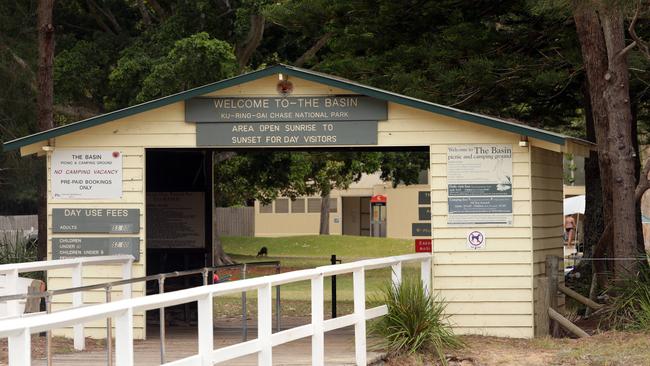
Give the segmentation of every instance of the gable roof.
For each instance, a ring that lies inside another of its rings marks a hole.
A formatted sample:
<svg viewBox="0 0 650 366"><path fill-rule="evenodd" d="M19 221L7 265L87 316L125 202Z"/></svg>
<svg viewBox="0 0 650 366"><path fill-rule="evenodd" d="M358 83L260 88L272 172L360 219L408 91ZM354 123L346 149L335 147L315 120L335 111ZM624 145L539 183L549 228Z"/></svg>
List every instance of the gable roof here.
<svg viewBox="0 0 650 366"><path fill-rule="evenodd" d="M592 143L549 131L515 123L422 100L364 85L345 79L309 70L286 65L279 64L273 66L195 88L83 120L9 141L3 144L5 152L35 143L140 113L241 84L279 73L300 78L383 100L470 122L537 139L564 146L567 140L573 140L579 143L592 145Z"/></svg>

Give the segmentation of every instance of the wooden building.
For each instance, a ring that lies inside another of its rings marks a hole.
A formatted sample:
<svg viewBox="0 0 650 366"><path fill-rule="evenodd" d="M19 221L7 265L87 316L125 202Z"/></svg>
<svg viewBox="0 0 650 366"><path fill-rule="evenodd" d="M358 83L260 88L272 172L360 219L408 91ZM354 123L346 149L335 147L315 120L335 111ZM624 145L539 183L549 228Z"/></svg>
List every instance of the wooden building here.
<svg viewBox="0 0 650 366"><path fill-rule="evenodd" d="M447 310L456 332L515 337L534 336L534 279L543 273L546 254L562 255L563 152L585 156L592 146L587 142L550 132L385 91L332 76L281 64L4 143L4 150L20 149L22 155L38 154L47 156L48 196L48 257L133 252L137 257L133 270L134 277L165 270L160 258L181 258L195 268L210 261L212 249L212 189L210 152L216 149L322 149L326 148L385 149L418 149L430 152L429 189L417 198L430 208L430 220L404 224L421 237L432 239L434 290L448 302ZM119 268L84 272L84 284L119 278ZM68 285L70 273L52 270L47 276L50 289ZM134 320L134 337L145 338L145 318L141 315ZM103 322L88 326L87 336L104 337ZM100 292L85 295L85 302L104 302L104 295ZM54 305L54 310L69 306L70 297L60 297ZM145 296L145 288L139 284L133 288L133 296ZM174 213L191 210L178 221Z"/></svg>

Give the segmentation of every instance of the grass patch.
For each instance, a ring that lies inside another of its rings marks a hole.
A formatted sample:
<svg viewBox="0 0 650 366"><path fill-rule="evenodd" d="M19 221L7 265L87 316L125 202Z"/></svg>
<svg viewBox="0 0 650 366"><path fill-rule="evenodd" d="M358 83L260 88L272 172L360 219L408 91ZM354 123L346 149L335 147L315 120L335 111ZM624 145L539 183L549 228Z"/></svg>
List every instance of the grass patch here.
<svg viewBox="0 0 650 366"><path fill-rule="evenodd" d="M258 237L225 237L221 238L225 252L238 256L255 256L262 246L266 246L270 257L315 257L328 258L333 254L347 261L363 258L383 257L413 253L413 241L405 239L381 238L372 237L337 235L312 235L308 236L299 236L268 238Z"/></svg>
<svg viewBox="0 0 650 366"><path fill-rule="evenodd" d="M236 262L281 261L282 272L318 267L330 264L330 256L334 254L345 263L368 258L407 254L414 252L412 240L335 235L319 236L306 236L267 238L231 237L222 238L224 249ZM309 280L281 285L282 316L309 316L311 312L311 285ZM353 308L353 289L352 274L337 275L337 306L339 315L351 313ZM366 290L368 299L378 298L382 290L391 281L391 268L366 271ZM241 294L229 294L215 300L215 316L241 316ZM331 277L326 277L324 283L324 300L327 314L331 313ZM405 264L402 271L404 276L419 276L419 264ZM253 315L256 308L257 291L247 292L249 314ZM248 278L274 274L274 268L260 268L249 273ZM255 255L262 246L267 246L269 257L257 258ZM233 272L233 279L239 279L239 273Z"/></svg>

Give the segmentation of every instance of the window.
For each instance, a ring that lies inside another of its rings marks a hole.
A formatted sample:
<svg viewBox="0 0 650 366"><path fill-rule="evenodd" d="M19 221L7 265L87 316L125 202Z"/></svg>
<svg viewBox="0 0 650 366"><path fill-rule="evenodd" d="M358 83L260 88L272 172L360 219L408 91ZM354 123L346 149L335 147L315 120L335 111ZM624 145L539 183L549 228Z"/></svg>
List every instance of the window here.
<svg viewBox="0 0 650 366"><path fill-rule="evenodd" d="M303 198L298 198L300 199L296 199L291 202L291 212L294 213L305 213L305 199Z"/></svg>
<svg viewBox="0 0 650 366"><path fill-rule="evenodd" d="M289 199L285 198L281 198L283 199L276 199L275 202L275 213L289 213Z"/></svg>
<svg viewBox="0 0 650 366"><path fill-rule="evenodd" d="M319 198L309 198L307 202L308 202L308 206L307 209L308 213L320 213L321 199Z"/></svg>
<svg viewBox="0 0 650 366"><path fill-rule="evenodd" d="M330 198L330 205L329 212L332 213L336 213L337 211L337 205L338 199L336 198Z"/></svg>
<svg viewBox="0 0 650 366"><path fill-rule="evenodd" d="M268 205L262 204L260 201L259 211L261 214L268 213L273 213L273 208L272 203L266 204Z"/></svg>

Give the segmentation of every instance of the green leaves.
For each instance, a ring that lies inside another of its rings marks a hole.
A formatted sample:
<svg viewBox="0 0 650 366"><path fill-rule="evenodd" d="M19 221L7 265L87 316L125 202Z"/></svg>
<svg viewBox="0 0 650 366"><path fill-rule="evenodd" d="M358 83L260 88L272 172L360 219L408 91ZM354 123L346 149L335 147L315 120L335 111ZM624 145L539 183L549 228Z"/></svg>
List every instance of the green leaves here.
<svg viewBox="0 0 650 366"><path fill-rule="evenodd" d="M411 354L419 352L434 352L444 365L446 362L444 351L450 349L456 349L464 346L461 340L455 336L446 320L448 316L444 314L445 304L434 296L427 294L424 289L421 281L406 277L397 288L391 284L387 285L383 292L383 297L377 300L377 302L386 304L388 309L387 315L370 324L370 334L378 338L377 346L394 355Z"/></svg>
<svg viewBox="0 0 650 366"><path fill-rule="evenodd" d="M202 32L176 42L170 52L153 66L151 71L144 79L140 93L136 96L136 101L142 102L205 84L211 82L221 80L233 76L236 69L236 61L232 47L226 42L211 38L207 33Z"/></svg>

